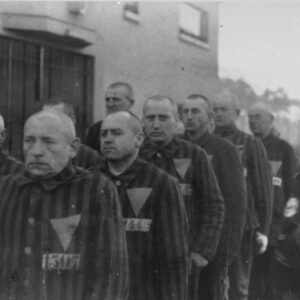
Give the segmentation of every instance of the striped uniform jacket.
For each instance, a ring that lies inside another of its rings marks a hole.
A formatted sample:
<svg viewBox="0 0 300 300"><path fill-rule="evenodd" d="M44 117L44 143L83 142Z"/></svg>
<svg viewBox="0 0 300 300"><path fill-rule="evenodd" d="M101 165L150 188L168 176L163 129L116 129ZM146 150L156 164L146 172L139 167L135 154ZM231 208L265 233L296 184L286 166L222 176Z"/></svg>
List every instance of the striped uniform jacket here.
<svg viewBox="0 0 300 300"><path fill-rule="evenodd" d="M211 261L216 252L223 223L224 215L224 201L222 196L212 167L204 151L196 145L178 138L174 136L170 143L162 148L157 148L147 138L140 151L141 157L147 161L153 163L178 179L180 183L180 187L185 201L185 205L189 221L190 228L189 241L189 251L195 252L203 256L209 261Z"/></svg>
<svg viewBox="0 0 300 300"><path fill-rule="evenodd" d="M24 167L22 163L18 161L14 158L10 156L6 153L0 148L0 178L1 178L6 175L10 174L14 174L20 172Z"/></svg>
<svg viewBox="0 0 300 300"><path fill-rule="evenodd" d="M125 235L117 192L112 182L101 174L95 174L74 168L70 163L63 171L51 178L43 180L33 179L25 171L17 175L6 176L0 183L0 299L27 300L119 300L127 299L128 287L128 262Z"/></svg>
<svg viewBox="0 0 300 300"><path fill-rule="evenodd" d="M294 196L294 177L297 171L298 163L294 153L293 149L290 144L283 140L279 138L274 136L273 134L269 134L268 136L261 139L264 145L271 165L273 180L274 197L273 212L273 216L271 226L270 236L271 238L270 242L274 243L278 237L283 219L283 213L285 204L288 199Z"/></svg>
<svg viewBox="0 0 300 300"><path fill-rule="evenodd" d="M245 230L253 229L257 229L262 233L268 235L270 228L272 214L273 200L271 171L266 151L261 141L257 138L241 131L234 125L223 127L216 127L215 133L220 136L229 139L232 143L236 145L241 156L244 168L244 175L246 180L247 192L247 201L248 207L246 221Z"/></svg>
<svg viewBox="0 0 300 300"><path fill-rule="evenodd" d="M101 159L98 153L98 152L87 146L83 144L81 144L79 148L78 152L75 158L72 160L73 164L79 167L86 169L90 168L99 164Z"/></svg>
<svg viewBox="0 0 300 300"><path fill-rule="evenodd" d="M122 207L127 239L130 275L130 287L129 300L186 300L187 280L187 220L182 197L180 193L177 180L154 166L138 158L125 172L117 176L110 173L105 163L98 168L112 179L117 187Z"/></svg>
<svg viewBox="0 0 300 300"><path fill-rule="evenodd" d="M232 258L238 254L241 240L245 223L247 204L246 186L243 174L243 167L237 148L230 142L206 131L202 136L190 142L195 143L206 151L214 169L225 203L225 219L217 253L221 255L224 259L228 257ZM184 134L182 138L189 140L188 134Z"/></svg>

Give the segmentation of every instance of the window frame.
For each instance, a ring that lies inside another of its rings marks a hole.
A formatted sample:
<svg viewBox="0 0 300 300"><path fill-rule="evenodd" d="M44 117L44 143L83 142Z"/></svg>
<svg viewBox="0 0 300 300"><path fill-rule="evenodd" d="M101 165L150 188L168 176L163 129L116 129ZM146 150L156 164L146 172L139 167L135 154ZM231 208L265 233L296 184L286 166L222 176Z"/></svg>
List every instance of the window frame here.
<svg viewBox="0 0 300 300"><path fill-rule="evenodd" d="M196 6L191 3L187 2L181 2L179 8L178 25L179 29L178 31L180 40L197 46L206 49L210 49L209 38L209 16L208 11L202 8L203 7ZM202 35L201 31L199 36L196 36L191 33L190 33L181 26L180 21L181 5L185 5L190 7L200 13L200 32L203 25L202 22L206 22L205 27L206 25L206 29L203 29L206 31L204 35L206 35L206 40L201 39ZM203 14L204 16L205 14L205 20L207 21L203 21Z"/></svg>

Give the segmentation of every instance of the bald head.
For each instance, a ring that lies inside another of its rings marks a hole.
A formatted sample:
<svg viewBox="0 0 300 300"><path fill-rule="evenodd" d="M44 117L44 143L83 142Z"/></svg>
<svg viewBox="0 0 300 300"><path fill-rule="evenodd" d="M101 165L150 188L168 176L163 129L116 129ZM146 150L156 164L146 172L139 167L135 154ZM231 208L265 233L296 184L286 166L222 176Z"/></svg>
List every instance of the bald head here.
<svg viewBox="0 0 300 300"><path fill-rule="evenodd" d="M139 149L143 142L144 138L141 121L133 114L129 112L122 111L110 114L105 118L102 124L101 129L101 151L105 159L111 163L120 164L124 166L130 165L137 155Z"/></svg>
<svg viewBox="0 0 300 300"><path fill-rule="evenodd" d="M64 135L67 139L68 141L72 141L76 136L75 128L73 123L72 121L68 116L61 112L55 109L48 108L37 113L28 118L24 126L24 133L28 127L29 126L33 123L42 123L47 124L54 128L57 128L57 131Z"/></svg>
<svg viewBox="0 0 300 300"><path fill-rule="evenodd" d="M41 111L31 116L26 122L24 128L24 136L23 147L26 167L29 173L36 177L45 178L51 177L63 170L67 166L71 159L76 156L79 144L79 140L75 136L75 132L74 125L70 118L64 114L54 110L47 110Z"/></svg>
<svg viewBox="0 0 300 300"><path fill-rule="evenodd" d="M272 111L269 105L263 102L258 102L254 104L253 104L249 110L248 119L249 123L249 127L251 131L254 135L259 137L261 138L265 137L270 133L272 126L272 125L274 118Z"/></svg>
<svg viewBox="0 0 300 300"><path fill-rule="evenodd" d="M232 93L228 90L224 90L216 96L215 97L213 101L213 116L215 124L218 127L223 127L230 126L234 123L237 118L239 114L239 102L237 97Z"/></svg>

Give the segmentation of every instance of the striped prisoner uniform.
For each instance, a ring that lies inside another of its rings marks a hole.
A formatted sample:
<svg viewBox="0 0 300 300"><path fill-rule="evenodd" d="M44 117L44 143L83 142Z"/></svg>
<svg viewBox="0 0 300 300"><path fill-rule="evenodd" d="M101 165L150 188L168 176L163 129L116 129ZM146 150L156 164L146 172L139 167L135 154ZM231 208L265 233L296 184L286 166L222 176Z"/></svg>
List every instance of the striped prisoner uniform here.
<svg viewBox="0 0 300 300"><path fill-rule="evenodd" d="M100 300L120 300L126 299L128 287L128 265L125 236L117 192L112 182L101 174L95 174L74 168L70 163L65 169L51 178L42 180L33 178L25 171L19 174L5 177L0 183L1 200L0 205L0 299L57 300Z"/></svg>
<svg viewBox="0 0 300 300"><path fill-rule="evenodd" d="M195 252L203 256L209 261L211 261L216 251L223 223L224 215L224 202L213 170L204 151L192 143L185 141L174 136L170 142L164 148L158 148L147 139L145 141L140 151L141 157L147 161L156 165L178 179L180 183L180 187L185 201L185 205L189 221L190 228L189 243L189 252Z"/></svg>
<svg viewBox="0 0 300 300"><path fill-rule="evenodd" d="M206 132L196 139L190 139L187 133L182 136L185 140L189 140L204 149L208 155L214 169L225 203L225 216L224 223L216 256L211 264L208 265L201 273L199 281L199 299L213 299L218 300L223 299L225 292L225 285L221 283L227 280L228 265L230 264L233 258L237 255L239 250L246 217L246 190L245 181L243 175L243 166L238 152L235 146L228 141L206 131Z"/></svg>
<svg viewBox="0 0 300 300"><path fill-rule="evenodd" d="M285 205L288 199L294 196L294 177L297 171L298 163L293 150L290 144L270 133L269 135L261 139L265 147L272 170L273 182L273 199L274 201L271 227L269 241L269 245L265 253L255 258L253 265L250 289L250 299L279 299L279 293L278 288L282 289L282 283L289 281L292 272L287 274L282 271L282 267L275 259L276 254L281 245L287 244L288 240L281 239L283 235L285 238L284 225L285 222L283 214ZM293 254L292 248L290 253Z"/></svg>
<svg viewBox="0 0 300 300"><path fill-rule="evenodd" d="M258 228L261 233L268 235L270 228L272 213L272 183L271 172L265 148L260 140L239 130L235 125L225 127L216 127L215 133L220 136L229 139L232 143L236 145L240 153L244 167L244 174L246 179L248 204L248 209L246 221L245 230Z"/></svg>
<svg viewBox="0 0 300 300"><path fill-rule="evenodd" d="M117 176L112 174L104 162L99 169L110 177L117 187L122 207L127 239L130 275L130 285L129 300L171 300L186 300L187 280L187 220L182 197L180 193L177 180L169 176L164 172L138 158L125 172Z"/></svg>
<svg viewBox="0 0 300 300"><path fill-rule="evenodd" d="M284 207L288 199L294 196L294 177L297 171L298 163L291 145L285 141L277 137L270 133L267 137L261 139L265 147L271 166L273 178L274 199L273 210L273 217L271 225L270 237L273 244L277 238L279 234L283 217L283 213Z"/></svg>
<svg viewBox="0 0 300 300"><path fill-rule="evenodd" d="M22 163L18 161L14 158L10 156L6 153L0 148L0 178L6 175L10 174L14 174L20 172L23 168L24 167Z"/></svg>
<svg viewBox="0 0 300 300"><path fill-rule="evenodd" d="M254 137L239 130L234 123L232 125L221 127L216 127L215 133L220 136L226 138L236 145L241 156L244 168L244 174L246 182L247 192L247 214L245 228L242 239L240 252L231 265L229 269L229 278L230 282L229 293L230 300L248 300L250 277L254 255L254 250L255 232L256 230L266 235L270 234L269 233L272 215L273 198L272 191L272 180L270 167L265 149L262 143L259 139Z"/></svg>
<svg viewBox="0 0 300 300"><path fill-rule="evenodd" d="M99 155L98 152L87 146L83 144L81 144L79 148L78 152L76 156L72 161L76 166L86 169L90 168L99 164L101 160Z"/></svg>

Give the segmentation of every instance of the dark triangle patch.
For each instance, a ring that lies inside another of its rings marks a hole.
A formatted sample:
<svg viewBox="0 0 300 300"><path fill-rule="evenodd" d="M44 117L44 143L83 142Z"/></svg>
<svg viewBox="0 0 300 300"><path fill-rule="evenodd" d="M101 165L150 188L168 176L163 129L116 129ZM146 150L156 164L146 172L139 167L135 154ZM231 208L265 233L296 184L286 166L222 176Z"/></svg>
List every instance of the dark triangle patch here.
<svg viewBox="0 0 300 300"><path fill-rule="evenodd" d="M77 228L81 218L81 215L74 215L74 216L63 218L54 219L50 219L51 224L59 239L64 250L65 252L69 246L72 239L75 231Z"/></svg>
<svg viewBox="0 0 300 300"><path fill-rule="evenodd" d="M270 161L272 172L273 176L276 176L278 172L278 171L280 168L282 164L282 161Z"/></svg>
<svg viewBox="0 0 300 300"><path fill-rule="evenodd" d="M189 158L184 158L182 159L173 159L174 164L177 171L184 180L187 171L190 165L191 161L191 159Z"/></svg>
<svg viewBox="0 0 300 300"><path fill-rule="evenodd" d="M138 216L143 207L147 200L149 196L152 191L152 188L147 188L143 187L145 188L135 188L127 189L126 191L132 207L134 211L136 216Z"/></svg>

